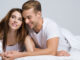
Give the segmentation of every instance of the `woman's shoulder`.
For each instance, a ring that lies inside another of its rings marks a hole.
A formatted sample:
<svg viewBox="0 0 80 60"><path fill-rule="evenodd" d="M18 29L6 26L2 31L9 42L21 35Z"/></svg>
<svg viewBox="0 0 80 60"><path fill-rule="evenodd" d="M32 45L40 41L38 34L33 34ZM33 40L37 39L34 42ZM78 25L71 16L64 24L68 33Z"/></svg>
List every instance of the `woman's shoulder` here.
<svg viewBox="0 0 80 60"><path fill-rule="evenodd" d="M0 41L3 41L3 39L4 38L0 37Z"/></svg>
<svg viewBox="0 0 80 60"><path fill-rule="evenodd" d="M31 38L29 34L28 36L27 34L26 39L30 39Z"/></svg>
<svg viewBox="0 0 80 60"><path fill-rule="evenodd" d="M0 47L2 44L3 40L0 39Z"/></svg>

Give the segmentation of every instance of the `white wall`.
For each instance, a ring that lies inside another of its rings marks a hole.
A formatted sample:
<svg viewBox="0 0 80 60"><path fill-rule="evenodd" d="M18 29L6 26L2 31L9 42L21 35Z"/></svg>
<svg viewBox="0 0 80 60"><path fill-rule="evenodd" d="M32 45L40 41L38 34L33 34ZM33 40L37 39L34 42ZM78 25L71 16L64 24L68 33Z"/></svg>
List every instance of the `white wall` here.
<svg viewBox="0 0 80 60"><path fill-rule="evenodd" d="M55 19L55 20L59 25L68 29L73 33L79 35L80 33L80 26L79 28L80 24L80 16L79 18L80 14L80 0L38 0L40 1L42 5L42 9L43 15L44 16L54 19ZM22 4L26 1L28 0L0 0L0 19L2 19L11 8L13 8L20 7L21 9Z"/></svg>

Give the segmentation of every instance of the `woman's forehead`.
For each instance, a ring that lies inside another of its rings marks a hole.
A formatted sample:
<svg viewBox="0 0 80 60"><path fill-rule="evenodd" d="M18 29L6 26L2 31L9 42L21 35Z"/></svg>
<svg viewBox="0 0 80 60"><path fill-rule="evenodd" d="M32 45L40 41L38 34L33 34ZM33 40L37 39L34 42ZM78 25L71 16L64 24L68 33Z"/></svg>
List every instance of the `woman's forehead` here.
<svg viewBox="0 0 80 60"><path fill-rule="evenodd" d="M21 13L17 11L15 11L10 15L14 15L18 17L22 17Z"/></svg>

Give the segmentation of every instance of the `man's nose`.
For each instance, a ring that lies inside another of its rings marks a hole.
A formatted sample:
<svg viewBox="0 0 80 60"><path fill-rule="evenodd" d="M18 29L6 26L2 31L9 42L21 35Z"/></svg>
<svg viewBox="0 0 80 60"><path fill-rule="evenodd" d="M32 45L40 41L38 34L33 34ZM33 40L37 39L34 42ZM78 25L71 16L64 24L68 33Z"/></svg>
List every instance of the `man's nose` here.
<svg viewBox="0 0 80 60"><path fill-rule="evenodd" d="M29 23L30 22L29 19L25 19L27 20L24 22Z"/></svg>

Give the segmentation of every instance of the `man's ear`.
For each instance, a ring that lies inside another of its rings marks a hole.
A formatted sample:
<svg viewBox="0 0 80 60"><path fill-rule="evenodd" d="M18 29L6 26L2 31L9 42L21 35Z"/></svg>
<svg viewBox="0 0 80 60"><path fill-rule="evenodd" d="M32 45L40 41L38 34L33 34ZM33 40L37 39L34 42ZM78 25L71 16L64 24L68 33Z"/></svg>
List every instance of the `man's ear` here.
<svg viewBox="0 0 80 60"><path fill-rule="evenodd" d="M41 16L42 15L40 11L38 11L37 14L39 16Z"/></svg>

